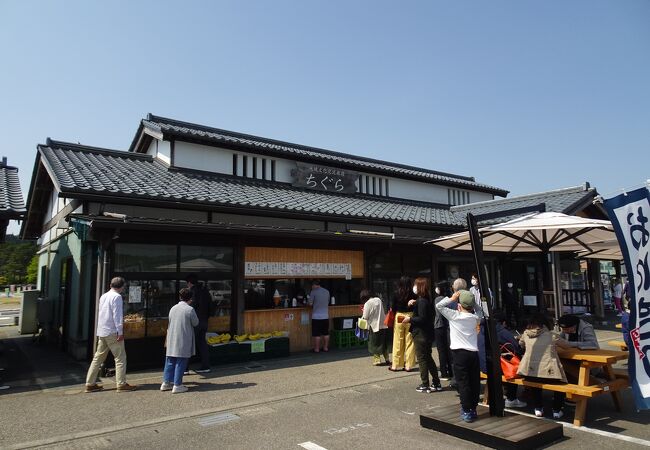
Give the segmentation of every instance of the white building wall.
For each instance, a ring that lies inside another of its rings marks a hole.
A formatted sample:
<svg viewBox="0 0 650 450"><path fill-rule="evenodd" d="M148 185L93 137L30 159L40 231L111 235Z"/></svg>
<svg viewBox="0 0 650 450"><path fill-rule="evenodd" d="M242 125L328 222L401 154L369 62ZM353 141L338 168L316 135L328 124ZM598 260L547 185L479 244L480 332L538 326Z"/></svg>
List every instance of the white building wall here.
<svg viewBox="0 0 650 450"><path fill-rule="evenodd" d="M271 180L271 162L275 161L276 166L275 175L275 182L292 183L291 171L295 168L295 161L289 159L275 158L210 146L177 141L175 144L174 165L178 167L218 173L222 174L233 175L233 155L239 155L237 167L237 176L243 176L244 170L244 157L246 157L246 173L248 178L253 178L253 162L257 164L257 178ZM376 194L379 194L379 187L380 183L385 196L386 184L384 180L388 180L388 190L390 198L402 199L444 204L448 204L449 200L448 189L459 189L416 181L359 172L362 177L362 186L358 186L359 192L366 193L365 186L365 178L369 176L370 186L369 194L373 194L372 181L374 176L376 185ZM170 158L170 145L168 141L160 141L157 150L157 157L169 164ZM469 194L470 202L474 202L493 199L493 194L483 193L462 189ZM262 159L266 159L266 178L262 172ZM321 164L327 166L326 162Z"/></svg>
<svg viewBox="0 0 650 450"><path fill-rule="evenodd" d="M177 141L174 150L174 166L232 175L233 159L233 151L225 149Z"/></svg>
<svg viewBox="0 0 650 450"><path fill-rule="evenodd" d="M439 186L415 181L393 178L389 178L389 193L391 197L430 202L447 204L447 186Z"/></svg>
<svg viewBox="0 0 650 450"><path fill-rule="evenodd" d="M159 141L157 147L157 152L156 157L166 164L171 164L171 145L169 141Z"/></svg>

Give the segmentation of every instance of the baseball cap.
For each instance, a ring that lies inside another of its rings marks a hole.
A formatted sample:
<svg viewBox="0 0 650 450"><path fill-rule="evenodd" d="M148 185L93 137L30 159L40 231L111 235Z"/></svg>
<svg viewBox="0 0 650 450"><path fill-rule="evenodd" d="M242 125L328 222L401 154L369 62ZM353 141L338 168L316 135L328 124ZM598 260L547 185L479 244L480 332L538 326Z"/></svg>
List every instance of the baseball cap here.
<svg viewBox="0 0 650 450"><path fill-rule="evenodd" d="M475 304L475 299L474 294L466 290L459 290L459 302L463 308L468 309L474 308Z"/></svg>

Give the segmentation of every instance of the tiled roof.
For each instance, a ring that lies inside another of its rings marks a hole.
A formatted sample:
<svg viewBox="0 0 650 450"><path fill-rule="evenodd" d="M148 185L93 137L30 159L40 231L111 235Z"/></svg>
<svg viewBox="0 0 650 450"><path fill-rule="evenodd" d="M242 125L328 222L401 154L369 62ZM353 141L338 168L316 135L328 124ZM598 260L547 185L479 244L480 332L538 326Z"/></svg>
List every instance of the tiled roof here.
<svg viewBox="0 0 650 450"><path fill-rule="evenodd" d="M147 118L142 120L141 125L131 145L130 151L135 151L143 126L154 132L169 136L181 136L191 139L199 139L209 141L215 144L243 146L251 151L280 156L304 159L323 164L332 164L338 167L346 167L358 170L414 179L421 181L446 185L490 193L500 196L506 196L509 192L503 189L476 182L474 178L441 172L368 158L359 157L337 152L249 135L170 119L149 114Z"/></svg>
<svg viewBox="0 0 650 450"><path fill-rule="evenodd" d="M304 215L318 215L333 218L370 219L398 224L457 226L458 222L447 208L434 204L378 198L360 194L352 195L331 194L296 188L284 184L180 170L170 169L150 156L120 151L102 149L48 140L48 144L38 146L41 159L54 183L61 192L71 197L79 197L97 195L112 199L120 197L125 198L180 203L188 203L227 208L251 208L261 211L281 211Z"/></svg>
<svg viewBox="0 0 650 450"><path fill-rule="evenodd" d="M6 159L3 158L0 164L0 218L11 219L21 218L26 211L20 187L17 168L6 165Z"/></svg>
<svg viewBox="0 0 650 450"><path fill-rule="evenodd" d="M532 207L544 203L547 212L559 212L567 214L575 214L579 209L588 206L597 194L596 189L590 187L587 182L583 185L544 192L541 193L531 194L502 199L492 200L465 205L450 207L453 214L457 216L459 221L465 221L467 212L477 215L487 214L519 208ZM523 214L512 215L480 222L484 225L509 220Z"/></svg>

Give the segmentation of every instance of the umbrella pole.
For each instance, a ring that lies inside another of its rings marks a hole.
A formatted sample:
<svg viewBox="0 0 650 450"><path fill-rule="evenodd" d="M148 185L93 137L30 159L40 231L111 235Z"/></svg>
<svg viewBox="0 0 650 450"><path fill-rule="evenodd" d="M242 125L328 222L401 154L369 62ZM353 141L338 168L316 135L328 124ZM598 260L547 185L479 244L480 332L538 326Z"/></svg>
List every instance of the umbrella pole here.
<svg viewBox="0 0 650 450"><path fill-rule="evenodd" d="M467 218L468 226L477 273L479 281L481 301L487 303L488 315L486 322L487 332L485 336L485 343L487 379L490 416L504 417L504 406L500 362L500 353L496 328L492 312L492 298L490 294L493 290L490 289L489 280L484 262L482 241L478 232L478 226L475 218L471 213L467 213Z"/></svg>
<svg viewBox="0 0 650 450"><path fill-rule="evenodd" d="M560 255L558 252L552 252L553 272L554 303L554 307L555 311L554 314L556 322L563 314L563 302L562 295L561 278Z"/></svg>

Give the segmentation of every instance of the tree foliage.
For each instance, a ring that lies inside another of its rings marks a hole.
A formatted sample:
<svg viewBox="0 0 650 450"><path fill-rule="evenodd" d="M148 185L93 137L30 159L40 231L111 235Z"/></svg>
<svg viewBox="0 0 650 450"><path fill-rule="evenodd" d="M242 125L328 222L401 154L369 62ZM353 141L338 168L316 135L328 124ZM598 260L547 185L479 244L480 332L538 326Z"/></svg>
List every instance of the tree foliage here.
<svg viewBox="0 0 650 450"><path fill-rule="evenodd" d="M7 235L5 243L0 244L0 279L4 279L5 284L23 284L28 283L28 268L33 259L36 255L37 248L35 243L30 241L23 241L12 235ZM36 261L36 271L37 269L38 261Z"/></svg>

